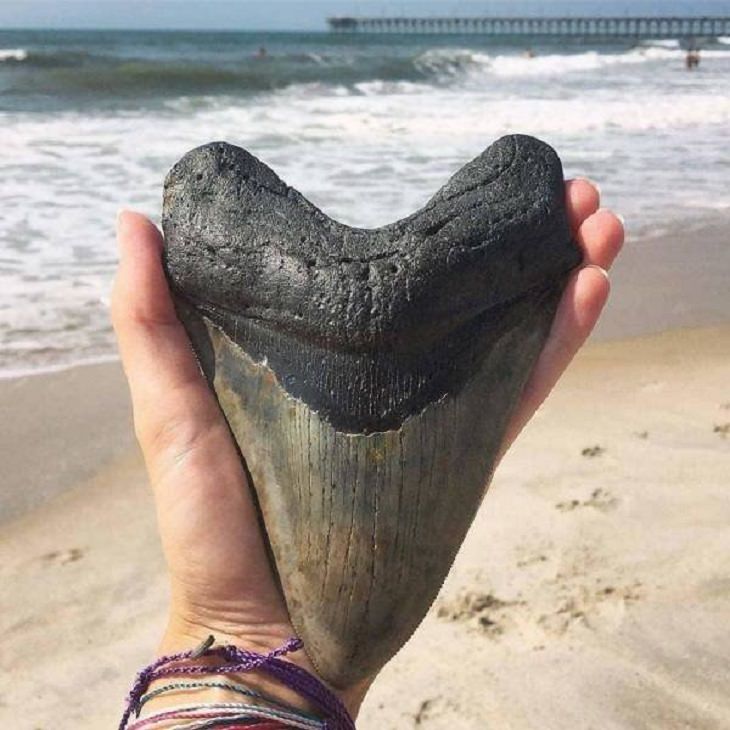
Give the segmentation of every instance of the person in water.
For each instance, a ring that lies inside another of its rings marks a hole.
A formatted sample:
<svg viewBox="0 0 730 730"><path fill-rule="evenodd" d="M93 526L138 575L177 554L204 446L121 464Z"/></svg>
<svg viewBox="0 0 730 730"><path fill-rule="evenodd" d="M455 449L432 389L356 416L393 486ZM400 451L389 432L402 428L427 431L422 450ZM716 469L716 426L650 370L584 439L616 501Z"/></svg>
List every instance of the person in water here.
<svg viewBox="0 0 730 730"><path fill-rule="evenodd" d="M135 431L143 453L155 502L159 530L171 586L168 622L158 650L163 655L188 652L174 664L183 671L190 664L210 666L210 634L217 642L266 654L279 647L279 655L290 651L282 665L299 667L316 676L316 671L307 654L289 639L294 633L269 557L247 475L225 419L200 369L184 329L177 317L162 264L163 237L153 223L140 214L124 211L118 216L117 231L120 260L112 296L111 315L133 403ZM619 217L601 207L598 188L582 179L566 182L567 211L575 242L583 248L584 263L573 272L565 290L548 339L527 384L505 436L504 451L509 447L557 382L594 327L609 294L608 270L622 247L625 233ZM169 693L170 677L143 698L146 711L182 717L180 707L190 703L214 714L216 726L241 727L251 724L221 720L244 692L265 693L273 703L266 711L273 717L282 703L294 711L311 713L313 705L280 680L256 668L245 673L220 676L198 672ZM346 722L328 726L350 728L374 676L355 686L324 690L340 701L350 715ZM278 719L255 726L263 728L301 727ZM131 696L141 696L147 674L142 673ZM133 705L121 724L123 728L135 714ZM203 642L198 652L190 651Z"/></svg>

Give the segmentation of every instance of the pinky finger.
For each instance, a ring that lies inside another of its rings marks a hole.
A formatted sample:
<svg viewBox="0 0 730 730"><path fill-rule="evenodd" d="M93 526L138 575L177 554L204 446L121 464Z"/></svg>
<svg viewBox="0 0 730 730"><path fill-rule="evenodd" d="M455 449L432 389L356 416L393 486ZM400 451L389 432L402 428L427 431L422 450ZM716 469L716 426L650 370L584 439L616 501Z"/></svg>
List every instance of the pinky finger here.
<svg viewBox="0 0 730 730"><path fill-rule="evenodd" d="M609 295L610 285L607 273L598 266L591 265L582 268L573 275L564 292L549 336L523 392L521 400L508 428L505 440L505 451L549 394L595 326Z"/></svg>

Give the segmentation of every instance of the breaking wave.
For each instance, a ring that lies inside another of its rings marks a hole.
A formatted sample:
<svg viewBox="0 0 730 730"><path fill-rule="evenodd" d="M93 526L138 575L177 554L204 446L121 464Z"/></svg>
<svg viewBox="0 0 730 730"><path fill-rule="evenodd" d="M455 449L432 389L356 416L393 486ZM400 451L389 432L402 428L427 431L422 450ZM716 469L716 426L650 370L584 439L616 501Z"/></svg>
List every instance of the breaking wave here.
<svg viewBox="0 0 730 730"><path fill-rule="evenodd" d="M17 48L0 49L0 61L4 69L2 97L20 99L39 96L63 100L72 105L80 99L124 104L140 98L168 100L173 98L205 96L237 96L304 86L326 90L346 88L350 93L378 94L411 93L429 87L467 83L487 77L505 78L559 76L592 72L626 64L639 64L677 58L683 53L673 40L622 51L604 52L597 50L574 52L496 53L464 48L434 48L420 52L397 52L381 49L380 53L361 53L356 50L324 52L272 53L262 60L247 50L189 59L184 54L158 58L92 53L71 49L54 51ZM704 51L707 57L730 53L723 49Z"/></svg>
<svg viewBox="0 0 730 730"><path fill-rule="evenodd" d="M0 49L0 62L21 62L26 60L28 56L28 52L24 49L19 48L17 49Z"/></svg>
<svg viewBox="0 0 730 730"><path fill-rule="evenodd" d="M673 49L680 49L680 43L679 39L648 39L641 41L640 46L661 47Z"/></svg>
<svg viewBox="0 0 730 730"><path fill-rule="evenodd" d="M682 57L677 40L665 43L648 45L617 53L603 53L596 51L567 54L550 53L542 55L526 52L522 54L491 55L466 49L440 49L427 51L415 60L415 67L440 78L464 75L486 74L503 77L550 76L593 71L628 64L638 64ZM724 51L708 51L706 55L724 54Z"/></svg>

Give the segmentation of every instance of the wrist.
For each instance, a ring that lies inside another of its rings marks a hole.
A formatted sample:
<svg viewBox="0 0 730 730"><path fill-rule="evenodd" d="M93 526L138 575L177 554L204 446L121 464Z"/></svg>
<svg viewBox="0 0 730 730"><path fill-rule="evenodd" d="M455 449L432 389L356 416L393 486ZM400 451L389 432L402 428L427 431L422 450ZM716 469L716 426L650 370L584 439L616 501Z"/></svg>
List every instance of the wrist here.
<svg viewBox="0 0 730 730"><path fill-rule="evenodd" d="M270 624L249 624L245 626L235 626L195 620L175 615L171 617L159 647L159 656L168 655L193 649L210 636L214 636L216 645L232 645L261 654L265 654L278 648L295 634L290 623ZM303 697L263 671L254 670L244 674L224 675L218 678L243 684L252 689L299 710L316 714L316 709ZM301 667L324 683L337 696L347 709L351 717L355 720L372 679L367 680L355 686L342 689L332 687L319 677L305 650L300 650L281 658ZM212 702L231 701L231 693L224 689L213 687L195 689L195 701ZM159 709L179 702L179 696L162 695L150 700L150 708ZM154 682L152 689L161 685L164 681Z"/></svg>

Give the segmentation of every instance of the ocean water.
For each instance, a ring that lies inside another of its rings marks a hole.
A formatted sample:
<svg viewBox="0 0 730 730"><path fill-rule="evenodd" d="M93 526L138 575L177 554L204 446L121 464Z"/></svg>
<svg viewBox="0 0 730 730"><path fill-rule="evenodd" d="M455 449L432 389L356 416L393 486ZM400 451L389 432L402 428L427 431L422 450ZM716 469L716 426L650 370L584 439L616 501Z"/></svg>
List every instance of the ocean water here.
<svg viewBox="0 0 730 730"><path fill-rule="evenodd" d="M687 73L680 41L588 43L567 39L531 43L534 57L527 58L524 39L489 39L478 36L348 36L323 33L253 33L0 31L0 375L111 356L115 350L108 320L108 297L116 259L112 225L119 206L135 207L159 220L162 182L167 169L190 148L219 138L246 147L331 215L353 225L376 226L408 214L424 203L454 171L503 134L519 132L540 136L558 149L568 176L583 175L599 180L606 202L624 214L631 232L692 229L704 218L730 210L730 38L706 39L699 71Z"/></svg>

